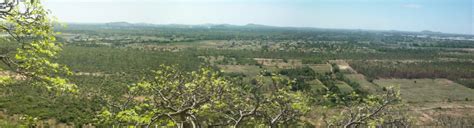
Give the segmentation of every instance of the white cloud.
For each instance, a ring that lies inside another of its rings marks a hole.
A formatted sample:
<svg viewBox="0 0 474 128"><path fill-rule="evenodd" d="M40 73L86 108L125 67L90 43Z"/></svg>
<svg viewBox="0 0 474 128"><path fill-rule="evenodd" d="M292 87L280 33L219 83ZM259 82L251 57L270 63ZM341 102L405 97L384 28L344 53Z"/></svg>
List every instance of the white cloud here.
<svg viewBox="0 0 474 128"><path fill-rule="evenodd" d="M414 9L418 9L424 7L422 5L416 4L405 4L403 5L402 6L402 7L407 8Z"/></svg>

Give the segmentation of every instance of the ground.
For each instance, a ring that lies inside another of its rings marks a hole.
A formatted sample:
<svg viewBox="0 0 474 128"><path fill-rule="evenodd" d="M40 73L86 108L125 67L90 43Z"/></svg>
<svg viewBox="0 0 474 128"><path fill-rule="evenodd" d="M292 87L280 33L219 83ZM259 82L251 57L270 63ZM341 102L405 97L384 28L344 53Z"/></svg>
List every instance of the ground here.
<svg viewBox="0 0 474 128"><path fill-rule="evenodd" d="M218 65L222 72L227 72L227 73L231 72L236 73L242 73L246 75L247 76L257 76L260 72L263 69L261 69L257 66L241 65Z"/></svg>
<svg viewBox="0 0 474 128"><path fill-rule="evenodd" d="M331 72L332 68L333 67L329 64L308 64L310 65L306 65L311 68L317 73L322 73Z"/></svg>
<svg viewBox="0 0 474 128"><path fill-rule="evenodd" d="M474 89L471 89L459 84L449 80L445 79L379 79L374 81L374 83L384 87L393 86L399 88L401 93L402 98L409 102L440 102L459 101L474 100Z"/></svg>
<svg viewBox="0 0 474 128"><path fill-rule="evenodd" d="M367 92L371 94L375 94L378 90L379 92L381 88L377 85L368 81L367 80L364 75L360 74L345 74L345 78L346 76L349 80L354 81L360 85L363 91Z"/></svg>
<svg viewBox="0 0 474 128"><path fill-rule="evenodd" d="M418 125L428 126L441 125L450 125L454 127L470 126L474 125L474 90L449 80L445 79L380 79L373 82L384 87L392 86L399 87L402 98L407 102L414 117L418 119L416 123Z"/></svg>
<svg viewBox="0 0 474 128"><path fill-rule="evenodd" d="M342 81L338 81L337 80L336 85L340 90L342 93L347 94L348 94L354 91L352 87L346 83Z"/></svg>

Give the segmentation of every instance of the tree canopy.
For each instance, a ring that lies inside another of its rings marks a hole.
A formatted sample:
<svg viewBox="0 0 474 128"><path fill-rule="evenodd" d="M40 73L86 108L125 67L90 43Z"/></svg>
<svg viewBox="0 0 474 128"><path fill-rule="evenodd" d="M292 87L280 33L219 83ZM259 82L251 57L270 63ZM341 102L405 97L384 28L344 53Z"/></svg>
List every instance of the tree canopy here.
<svg viewBox="0 0 474 128"><path fill-rule="evenodd" d="M54 90L60 92L76 92L76 85L70 83L65 76L71 74L68 68L53 61L61 50L61 45L56 40L55 33L53 29L54 20L49 16L50 12L44 8L39 0L34 0L22 2L15 0L12 1L7 1L5 9L0 11L0 17L1 21L0 28L1 32L10 34L9 37L3 38L8 42L16 42L15 44L11 44L12 48L6 50L1 52L0 59L7 69L0 68L0 70L6 70L14 73L4 76L0 76L0 84L4 84L6 82L12 82L15 80L25 80L30 81L31 85L41 86L50 90Z"/></svg>
<svg viewBox="0 0 474 128"><path fill-rule="evenodd" d="M122 100L109 100L105 101L109 107L104 109L99 118L104 124L115 124L140 126L151 125L163 125L183 127L188 126L198 127L215 126L231 126L236 127L244 125L264 125L273 127L293 121L298 121L300 116L306 113L309 109L306 96L301 92L290 91L292 81L284 80L278 76L273 76L272 81L272 89L268 91L261 89L264 83L261 75L254 84L246 84L240 85L232 82L224 77L218 72L213 71L209 68L202 68L198 71L192 72L182 72L172 66L161 66L161 68L155 71L155 75L129 87L127 95L123 96Z"/></svg>

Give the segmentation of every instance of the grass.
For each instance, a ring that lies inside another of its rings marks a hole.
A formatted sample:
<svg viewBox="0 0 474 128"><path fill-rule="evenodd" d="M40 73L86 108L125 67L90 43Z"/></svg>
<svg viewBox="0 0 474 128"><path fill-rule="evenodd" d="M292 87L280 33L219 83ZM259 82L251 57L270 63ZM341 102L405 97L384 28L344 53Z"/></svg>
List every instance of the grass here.
<svg viewBox="0 0 474 128"><path fill-rule="evenodd" d="M457 79L455 82L459 83L469 88L474 89L474 79Z"/></svg>
<svg viewBox="0 0 474 128"><path fill-rule="evenodd" d="M10 122L5 120L0 119L0 127L3 128L19 128L17 127L23 128L27 128L27 126L23 126L16 124Z"/></svg>
<svg viewBox="0 0 474 128"><path fill-rule="evenodd" d="M264 66L275 66L281 69L288 69L298 67L303 67L302 60L298 59L281 59L263 58L254 58L255 61L260 64Z"/></svg>
<svg viewBox="0 0 474 128"><path fill-rule="evenodd" d="M258 66L242 65L218 65L218 66L221 70L222 71L228 73L232 72L233 73L241 73L246 74L244 75L251 77L256 76L264 69L259 68Z"/></svg>
<svg viewBox="0 0 474 128"><path fill-rule="evenodd" d="M312 64L307 66L309 67L315 71L316 73L320 73L322 74L327 72L331 72L331 68L332 68L330 64Z"/></svg>
<svg viewBox="0 0 474 128"><path fill-rule="evenodd" d="M347 94L352 93L354 91L352 87L346 83L342 81L338 81L337 80L336 85L340 90L342 93Z"/></svg>
<svg viewBox="0 0 474 128"><path fill-rule="evenodd" d="M319 90L323 90L327 88L323 83L316 79L315 80L309 81L308 84L311 85L314 89Z"/></svg>
<svg viewBox="0 0 474 128"><path fill-rule="evenodd" d="M402 98L411 103L416 102L446 102L457 101L474 100L474 89L471 89L459 84L449 80L445 79L380 79L373 82L384 87L393 86L399 88L401 93Z"/></svg>
<svg viewBox="0 0 474 128"><path fill-rule="evenodd" d="M376 92L380 91L380 87L379 87L375 84L368 81L367 80L364 75L360 74L345 74L345 77L352 81L353 81L359 84L362 90L366 92L371 94L375 94Z"/></svg>

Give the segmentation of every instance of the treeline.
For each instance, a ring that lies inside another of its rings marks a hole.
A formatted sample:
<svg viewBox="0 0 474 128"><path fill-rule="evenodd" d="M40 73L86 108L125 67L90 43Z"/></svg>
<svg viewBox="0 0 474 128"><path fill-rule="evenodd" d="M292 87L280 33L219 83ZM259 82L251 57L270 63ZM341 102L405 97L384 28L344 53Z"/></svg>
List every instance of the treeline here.
<svg viewBox="0 0 474 128"><path fill-rule="evenodd" d="M474 63L470 62L398 62L382 62L360 61L351 61L350 64L355 70L364 74L368 77L375 78L406 78L410 79L423 78L447 78L451 79L460 78L474 78Z"/></svg>
<svg viewBox="0 0 474 128"><path fill-rule="evenodd" d="M283 40L325 40L323 41L331 40L338 41L355 40L373 40L382 35L377 32L373 32L354 30L335 30L325 29L303 28L287 28L283 27L257 26L250 25L250 26L215 25L205 26L183 26L179 25L159 26L118 26L102 24L72 24L65 28L58 27L57 30L66 33L86 33L91 35L106 36L116 35L118 34L126 36L126 35L137 36L154 36L167 37L178 36L202 40L219 40L242 39L260 39Z"/></svg>
<svg viewBox="0 0 474 128"><path fill-rule="evenodd" d="M357 71L363 74L370 80L381 78L404 78L408 79L427 78L446 78L455 81L460 81L463 85L463 83L469 87L472 86L472 82L469 82L469 80L461 80L464 79L470 79L474 78L474 62L437 62L439 61L431 62L399 62L395 61L391 62L385 62L363 61L350 61L350 66Z"/></svg>

